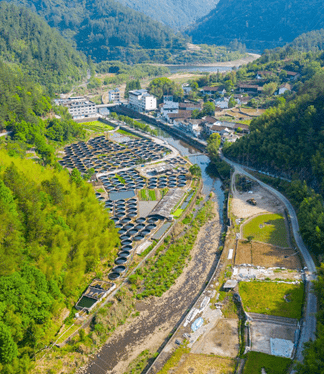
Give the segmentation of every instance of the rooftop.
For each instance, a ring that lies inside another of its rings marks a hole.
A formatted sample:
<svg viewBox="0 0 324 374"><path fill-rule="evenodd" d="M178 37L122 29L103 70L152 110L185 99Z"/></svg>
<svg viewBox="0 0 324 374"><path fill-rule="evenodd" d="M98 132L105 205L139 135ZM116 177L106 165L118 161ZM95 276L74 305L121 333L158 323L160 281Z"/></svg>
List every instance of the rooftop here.
<svg viewBox="0 0 324 374"><path fill-rule="evenodd" d="M169 218L171 214L171 212L174 207L183 197L185 193L185 191L181 189L177 188L175 189L170 189L167 193L162 199L156 206L149 215L149 216L153 216L157 215L162 217L165 218Z"/></svg>
<svg viewBox="0 0 324 374"><path fill-rule="evenodd" d="M235 288L238 282L235 280L227 280L223 287L225 289L231 289Z"/></svg>

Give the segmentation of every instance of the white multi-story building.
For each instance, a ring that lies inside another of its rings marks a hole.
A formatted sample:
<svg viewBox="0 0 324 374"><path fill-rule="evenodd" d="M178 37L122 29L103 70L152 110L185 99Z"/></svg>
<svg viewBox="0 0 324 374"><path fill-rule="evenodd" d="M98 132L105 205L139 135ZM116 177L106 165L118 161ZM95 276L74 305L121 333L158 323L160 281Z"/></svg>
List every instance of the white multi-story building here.
<svg viewBox="0 0 324 374"><path fill-rule="evenodd" d="M55 104L60 105L67 107L70 114L72 115L73 119L77 119L88 118L96 117L98 115L95 103L83 97L70 97L72 98L64 99L57 99L55 100Z"/></svg>
<svg viewBox="0 0 324 374"><path fill-rule="evenodd" d="M119 102L120 100L120 92L118 88L117 88L113 90L110 90L109 93L109 102Z"/></svg>
<svg viewBox="0 0 324 374"><path fill-rule="evenodd" d="M129 106L133 109L140 112L147 111L155 110L157 107L157 102L156 98L152 95L149 94L147 90L143 89L141 89L137 90L129 91Z"/></svg>
<svg viewBox="0 0 324 374"><path fill-rule="evenodd" d="M160 113L162 118L168 119L167 115L173 113L178 113L179 111L179 103L173 101L173 96L164 96L163 98L163 102L160 106Z"/></svg>

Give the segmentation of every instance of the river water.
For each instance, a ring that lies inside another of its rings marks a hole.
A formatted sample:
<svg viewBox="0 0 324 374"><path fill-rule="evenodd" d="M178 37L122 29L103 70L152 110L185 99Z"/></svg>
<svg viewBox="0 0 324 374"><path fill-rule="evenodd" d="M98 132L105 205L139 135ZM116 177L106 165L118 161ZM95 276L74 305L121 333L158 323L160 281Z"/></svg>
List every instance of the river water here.
<svg viewBox="0 0 324 374"><path fill-rule="evenodd" d="M172 74L178 73L181 72L197 72L216 73L217 71L221 72L228 71L232 70L232 67L220 66L195 66L180 65L176 66L167 66Z"/></svg>
<svg viewBox="0 0 324 374"><path fill-rule="evenodd" d="M176 148L180 152L182 156L188 156L190 162L194 164L198 164L202 172L203 186L202 190L203 194L207 195L212 191L215 195L214 200L217 204L221 223L223 222L223 217L224 193L222 189L222 183L220 179L217 175L217 172L215 168L210 162L210 160L208 156L202 154L199 150L185 142L177 138L162 130L158 129L158 137L164 140L171 145Z"/></svg>

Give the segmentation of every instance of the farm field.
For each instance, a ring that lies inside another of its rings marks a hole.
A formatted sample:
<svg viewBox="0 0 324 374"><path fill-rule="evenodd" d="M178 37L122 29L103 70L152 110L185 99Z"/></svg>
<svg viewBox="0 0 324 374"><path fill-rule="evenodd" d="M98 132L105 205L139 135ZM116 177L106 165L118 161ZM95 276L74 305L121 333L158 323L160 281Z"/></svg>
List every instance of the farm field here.
<svg viewBox="0 0 324 374"><path fill-rule="evenodd" d="M92 121L90 122L83 122L81 123L82 125L85 129L98 132L109 131L114 129L114 127L104 123L100 121Z"/></svg>
<svg viewBox="0 0 324 374"><path fill-rule="evenodd" d="M301 314L304 295L304 287L302 283L298 284L292 284L272 282L262 282L255 281L251 282L239 282L239 292L243 302L245 310L248 312L299 319L301 318Z"/></svg>
<svg viewBox="0 0 324 374"><path fill-rule="evenodd" d="M243 226L243 235L245 239L252 235L254 240L275 245L276 246L285 247L289 247L287 230L286 227L285 220L282 215L276 214L263 214L252 219Z"/></svg>
<svg viewBox="0 0 324 374"><path fill-rule="evenodd" d="M296 253L293 249L285 249L265 243L253 242L249 243L244 240L239 240L238 243L235 260L235 265L246 264L250 264L255 266L272 267L284 267L287 269L301 269L301 264L299 258Z"/></svg>
<svg viewBox="0 0 324 374"><path fill-rule="evenodd" d="M179 218L183 212L183 209L178 208L173 214L174 217Z"/></svg>
<svg viewBox="0 0 324 374"><path fill-rule="evenodd" d="M249 352L247 355L247 360L244 367L243 374L262 374L262 367L267 374L285 374L289 372L289 368L291 364L291 360L287 358L272 356L264 353L256 352Z"/></svg>
<svg viewBox="0 0 324 374"><path fill-rule="evenodd" d="M139 197L141 201L156 201L157 199L156 195L156 191L154 190L143 189L139 191Z"/></svg>

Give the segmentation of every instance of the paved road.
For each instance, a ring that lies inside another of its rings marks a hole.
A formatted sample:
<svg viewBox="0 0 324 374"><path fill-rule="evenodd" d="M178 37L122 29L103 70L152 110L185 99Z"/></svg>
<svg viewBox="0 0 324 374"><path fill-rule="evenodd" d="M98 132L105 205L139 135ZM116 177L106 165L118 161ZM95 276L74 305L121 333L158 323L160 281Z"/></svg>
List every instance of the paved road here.
<svg viewBox="0 0 324 374"><path fill-rule="evenodd" d="M264 188L277 197L286 207L290 215L293 233L297 245L308 269L306 273L306 298L307 302L306 307L306 311L302 325L300 341L297 349L296 358L299 362L303 360L302 352L304 343L315 339L316 325L317 300L315 295L310 291L311 285L310 281L314 280L316 277L316 267L312 258L301 237L296 213L292 205L287 198L280 193L280 192L259 180L245 170L238 164L226 158L221 154L221 158L235 169L238 173L242 174L259 183Z"/></svg>

